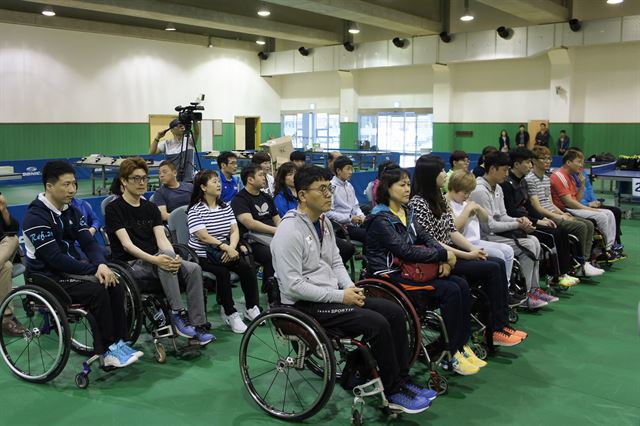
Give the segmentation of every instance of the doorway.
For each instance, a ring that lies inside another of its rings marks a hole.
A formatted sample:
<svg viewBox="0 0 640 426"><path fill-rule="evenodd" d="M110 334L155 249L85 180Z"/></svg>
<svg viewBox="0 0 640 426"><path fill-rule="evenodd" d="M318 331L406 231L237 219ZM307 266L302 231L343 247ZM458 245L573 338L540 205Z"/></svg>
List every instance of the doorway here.
<svg viewBox="0 0 640 426"><path fill-rule="evenodd" d="M255 150L259 148L260 144L260 117L253 117L237 116L234 121L235 127L235 150Z"/></svg>

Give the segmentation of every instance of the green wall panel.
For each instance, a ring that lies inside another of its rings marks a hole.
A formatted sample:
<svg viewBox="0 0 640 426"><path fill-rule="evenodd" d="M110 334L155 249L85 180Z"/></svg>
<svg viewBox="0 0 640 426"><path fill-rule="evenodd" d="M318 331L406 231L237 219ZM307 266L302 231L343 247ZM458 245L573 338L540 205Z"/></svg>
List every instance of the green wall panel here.
<svg viewBox="0 0 640 426"><path fill-rule="evenodd" d="M340 149L358 149L358 123L350 122L340 122Z"/></svg>
<svg viewBox="0 0 640 426"><path fill-rule="evenodd" d="M0 124L0 160L15 160L78 157L82 157L95 153L107 155L127 155L144 153L148 152L149 136L149 123L29 123L27 124Z"/></svg>
<svg viewBox="0 0 640 426"><path fill-rule="evenodd" d="M640 124L636 123L550 123L549 130L553 139L551 144L552 150L555 154L556 143L560 130L565 129L571 139L571 144L580 148L588 155L605 151L615 155L635 153L640 153ZM481 151L484 146L491 145L497 146L500 131L504 128L508 131L512 141L520 123L434 123L433 140L433 152L450 152L454 150L461 150L477 153ZM468 137L456 136L455 131L473 131L473 136ZM534 132L530 138L536 137Z"/></svg>
<svg viewBox="0 0 640 426"><path fill-rule="evenodd" d="M261 143L271 139L277 138L282 136L281 129L281 123L276 123L260 122L260 134L261 132L260 139Z"/></svg>

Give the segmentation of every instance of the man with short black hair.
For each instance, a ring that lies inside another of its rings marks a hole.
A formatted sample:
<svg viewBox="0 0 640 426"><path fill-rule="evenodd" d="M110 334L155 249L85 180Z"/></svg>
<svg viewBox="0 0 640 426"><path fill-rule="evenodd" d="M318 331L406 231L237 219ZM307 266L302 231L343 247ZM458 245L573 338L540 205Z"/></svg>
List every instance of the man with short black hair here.
<svg viewBox="0 0 640 426"><path fill-rule="evenodd" d="M402 309L396 304L382 298L366 297L361 289L354 286L339 256L332 226L324 215L331 207L331 175L327 170L316 166L308 166L300 169L294 178L299 205L285 215L275 234L271 248L280 288L282 303L292 305L316 319L323 327L354 337L362 335L378 365L380 376L390 407L408 413L418 413L427 409L437 393L414 385L409 379L408 338Z"/></svg>
<svg viewBox="0 0 640 426"><path fill-rule="evenodd" d="M330 173L335 174L334 165L334 161L343 154L337 151L332 151L327 154L327 168L332 172Z"/></svg>
<svg viewBox="0 0 640 426"><path fill-rule="evenodd" d="M177 168L171 161L165 160L159 164L159 177L161 185L155 192L153 198L153 203L157 205L160 211L163 222L167 222L172 211L179 207L188 205L193 191L193 184L188 182L179 182L177 179Z"/></svg>
<svg viewBox="0 0 640 426"><path fill-rule="evenodd" d="M460 150L456 150L451 153L449 160L450 166L450 170L446 173L446 177L442 186L441 189L443 193L446 193L448 189L448 182L450 177L455 171L459 170L463 170L468 171L470 162L468 156L465 151Z"/></svg>
<svg viewBox="0 0 640 426"><path fill-rule="evenodd" d="M366 231L360 227L364 220L365 216L361 209L353 187L349 181L353 174L353 162L348 156L340 156L334 162L335 175L331 180L334 190L332 200L332 209L326 214L329 219L341 225L345 226L351 239L365 243Z"/></svg>
<svg viewBox="0 0 640 426"><path fill-rule="evenodd" d="M89 231L84 218L80 212L70 204L77 190L77 183L73 166L60 160L46 163L41 174L45 190L29 205L23 221L28 273L37 272L48 276L57 281L74 303L84 305L96 321L92 331L95 354L103 354L105 366L116 367L125 367L136 361L142 354L124 343L127 331L125 307L125 293L123 286L119 284L116 276L108 266L102 251ZM76 240L89 261L81 261L75 245Z"/></svg>
<svg viewBox="0 0 640 426"><path fill-rule="evenodd" d="M233 198L238 192L240 190L240 186L238 178L234 176L237 171L238 165L238 158L236 154L230 151L223 151L216 159L220 172L221 193L220 197L223 202L229 204Z"/></svg>
<svg viewBox="0 0 640 426"><path fill-rule="evenodd" d="M260 166L252 164L243 168L241 178L244 188L232 199L231 206L238 221L241 234L250 241L254 257L263 267L263 283L267 283L274 273L270 248L270 244L277 227L280 222L280 218L274 202L270 195L262 191L266 181L264 172Z"/></svg>
<svg viewBox="0 0 640 426"><path fill-rule="evenodd" d="M535 145L549 147L549 142L551 137L548 131L547 126L544 122L540 124L540 129L537 133L535 139Z"/></svg>
<svg viewBox="0 0 640 426"><path fill-rule="evenodd" d="M173 119L169 124L169 128L159 132L153 140L149 148L149 154L154 154L165 153L165 159L176 165L178 181L193 182L193 170L195 159L195 143L198 139L200 134L200 124L196 120L193 125L193 138L189 135L185 144L185 134L186 126L178 119ZM161 141L159 140L166 135L168 131L171 131L171 137Z"/></svg>
<svg viewBox="0 0 640 426"><path fill-rule="evenodd" d="M291 152L290 157L290 161L292 162L299 168L304 166L306 161L306 156L304 152L295 150Z"/></svg>
<svg viewBox="0 0 640 426"><path fill-rule="evenodd" d="M530 136L528 132L525 128L524 124L521 124L517 133L515 137L516 143L517 146L527 148L529 142Z"/></svg>
<svg viewBox="0 0 640 426"><path fill-rule="evenodd" d="M265 186L261 190L273 198L275 194L275 180L271 173L272 169L271 158L268 153L260 151L262 152L256 152L252 158L251 163L260 167L264 173L265 177Z"/></svg>

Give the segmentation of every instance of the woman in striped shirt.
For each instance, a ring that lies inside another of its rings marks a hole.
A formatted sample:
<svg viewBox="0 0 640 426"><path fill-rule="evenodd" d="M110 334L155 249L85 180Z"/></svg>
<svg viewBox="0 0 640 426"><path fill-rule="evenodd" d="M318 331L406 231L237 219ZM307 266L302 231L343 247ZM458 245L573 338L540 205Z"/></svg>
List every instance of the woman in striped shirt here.
<svg viewBox="0 0 640 426"><path fill-rule="evenodd" d="M221 185L217 172L210 170L202 170L194 178L194 189L188 209L188 225L190 234L189 247L194 249L199 258L201 267L205 271L213 273L216 277L218 302L222 305L221 315L224 322L236 333L242 333L246 330L246 326L234 306L231 288L230 271L235 272L239 276L246 303L244 317L251 321L260 314L258 294L258 288L255 269L240 253L241 248L238 246L240 234L234 213L230 206L220 200Z"/></svg>

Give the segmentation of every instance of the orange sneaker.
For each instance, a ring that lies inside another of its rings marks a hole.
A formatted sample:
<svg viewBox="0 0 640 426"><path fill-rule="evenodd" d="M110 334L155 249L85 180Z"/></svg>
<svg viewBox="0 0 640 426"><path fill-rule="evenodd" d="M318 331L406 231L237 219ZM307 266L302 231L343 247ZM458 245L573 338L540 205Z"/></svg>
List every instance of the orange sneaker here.
<svg viewBox="0 0 640 426"><path fill-rule="evenodd" d="M495 346L503 346L508 347L517 345L522 342L522 338L513 334L511 334L503 330L493 332L493 342Z"/></svg>
<svg viewBox="0 0 640 426"><path fill-rule="evenodd" d="M527 338L528 334L526 332L519 330L517 330L507 325L507 326L504 327L503 330L510 334L511 334L515 335L519 337L523 340Z"/></svg>

